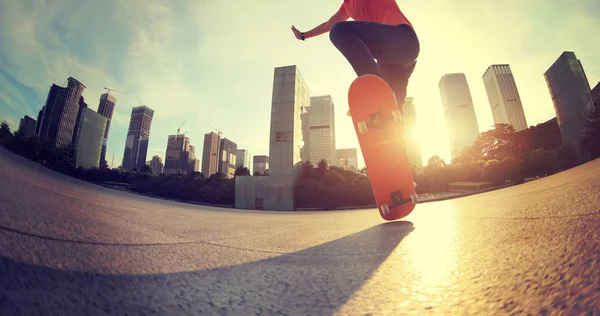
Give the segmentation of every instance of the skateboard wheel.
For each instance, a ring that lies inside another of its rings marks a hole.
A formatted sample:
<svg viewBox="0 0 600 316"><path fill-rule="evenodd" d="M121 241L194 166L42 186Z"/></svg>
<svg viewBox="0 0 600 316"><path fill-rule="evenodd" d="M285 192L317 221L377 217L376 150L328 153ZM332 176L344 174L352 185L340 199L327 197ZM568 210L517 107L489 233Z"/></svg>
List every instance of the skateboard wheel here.
<svg viewBox="0 0 600 316"><path fill-rule="evenodd" d="M367 125L364 121L360 121L359 123L358 121L358 129L360 134L365 134L367 131Z"/></svg>
<svg viewBox="0 0 600 316"><path fill-rule="evenodd" d="M349 109L347 112L347 116L351 116L351 113Z"/></svg>
<svg viewBox="0 0 600 316"><path fill-rule="evenodd" d="M417 204L418 202L418 197L416 193L412 193L410 197L412 202L414 203L412 204Z"/></svg>
<svg viewBox="0 0 600 316"><path fill-rule="evenodd" d="M388 215L389 213L389 208L387 204L382 204L380 207L381 211L384 215Z"/></svg>
<svg viewBox="0 0 600 316"><path fill-rule="evenodd" d="M393 111L392 114L394 121L399 123L402 122L402 116L401 112L397 109Z"/></svg>

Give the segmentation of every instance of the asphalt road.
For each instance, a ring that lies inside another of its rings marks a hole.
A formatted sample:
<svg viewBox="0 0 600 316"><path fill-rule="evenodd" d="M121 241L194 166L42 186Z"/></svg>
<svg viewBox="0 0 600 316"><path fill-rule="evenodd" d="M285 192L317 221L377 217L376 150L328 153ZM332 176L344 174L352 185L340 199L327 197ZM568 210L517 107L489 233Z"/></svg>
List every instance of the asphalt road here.
<svg viewBox="0 0 600 316"><path fill-rule="evenodd" d="M383 222L375 209L327 212L271 212L245 211L190 205L130 194L96 186L61 175L0 149L0 315L84 315L107 314L185 315L204 314L242 315L411 314L581 314L600 314L600 160L539 180L500 190L453 200L420 204L410 216L395 222Z"/></svg>

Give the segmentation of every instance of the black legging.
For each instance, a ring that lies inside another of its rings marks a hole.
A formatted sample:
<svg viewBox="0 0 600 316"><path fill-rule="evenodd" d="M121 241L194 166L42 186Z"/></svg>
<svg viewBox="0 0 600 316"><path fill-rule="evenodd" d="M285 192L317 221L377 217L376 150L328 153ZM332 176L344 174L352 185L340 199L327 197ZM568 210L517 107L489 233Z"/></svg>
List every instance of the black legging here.
<svg viewBox="0 0 600 316"><path fill-rule="evenodd" d="M408 25L391 26L365 21L343 21L335 24L330 31L330 39L337 49L346 57L358 76L366 74L373 74L382 77L390 86L395 93L399 107L402 108L405 102L408 79L411 75L420 51L419 41L412 27Z"/></svg>

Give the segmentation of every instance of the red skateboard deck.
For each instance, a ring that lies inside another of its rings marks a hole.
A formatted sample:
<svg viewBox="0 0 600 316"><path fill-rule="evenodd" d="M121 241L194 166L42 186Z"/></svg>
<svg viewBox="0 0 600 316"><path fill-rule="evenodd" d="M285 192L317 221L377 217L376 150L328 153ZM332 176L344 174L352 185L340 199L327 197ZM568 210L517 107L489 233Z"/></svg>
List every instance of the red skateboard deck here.
<svg viewBox="0 0 600 316"><path fill-rule="evenodd" d="M402 218L410 214L417 203L417 197L406 147L406 141L402 116L398 110L395 95L387 83L380 77L373 75L363 75L354 80L350 86L348 95L349 109L349 114L352 118L371 184L374 195L381 217L386 220L394 220Z"/></svg>

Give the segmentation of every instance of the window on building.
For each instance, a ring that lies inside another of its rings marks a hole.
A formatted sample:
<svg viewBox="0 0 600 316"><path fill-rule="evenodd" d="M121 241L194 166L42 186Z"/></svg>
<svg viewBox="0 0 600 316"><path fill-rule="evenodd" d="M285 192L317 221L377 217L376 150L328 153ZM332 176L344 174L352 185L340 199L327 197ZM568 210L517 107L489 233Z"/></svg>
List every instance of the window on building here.
<svg viewBox="0 0 600 316"><path fill-rule="evenodd" d="M289 140L289 133L287 132L276 132L276 143L281 143L288 142Z"/></svg>

